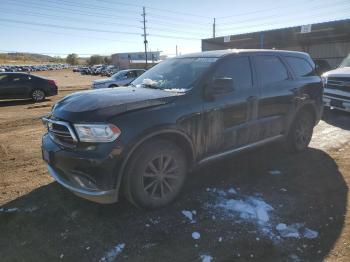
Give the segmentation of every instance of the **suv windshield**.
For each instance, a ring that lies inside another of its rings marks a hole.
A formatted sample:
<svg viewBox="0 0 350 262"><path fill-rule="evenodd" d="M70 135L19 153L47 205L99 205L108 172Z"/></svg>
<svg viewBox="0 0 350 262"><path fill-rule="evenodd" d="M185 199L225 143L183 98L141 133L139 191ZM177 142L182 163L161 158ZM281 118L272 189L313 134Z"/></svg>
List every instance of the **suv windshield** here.
<svg viewBox="0 0 350 262"><path fill-rule="evenodd" d="M205 71L218 59L216 58L175 58L173 59L169 59L163 62L158 65L147 71L135 80L131 84L137 87L146 87L165 90L167 91L184 92L190 89L190 88L195 81L202 76Z"/></svg>
<svg viewBox="0 0 350 262"><path fill-rule="evenodd" d="M350 67L350 53L342 62L340 65L340 68L346 67Z"/></svg>

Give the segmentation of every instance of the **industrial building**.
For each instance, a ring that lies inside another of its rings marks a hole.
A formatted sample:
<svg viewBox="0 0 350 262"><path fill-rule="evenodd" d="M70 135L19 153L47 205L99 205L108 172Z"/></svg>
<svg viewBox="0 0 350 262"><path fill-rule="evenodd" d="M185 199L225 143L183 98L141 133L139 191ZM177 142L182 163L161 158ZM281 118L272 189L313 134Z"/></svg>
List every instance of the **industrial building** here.
<svg viewBox="0 0 350 262"><path fill-rule="evenodd" d="M120 53L112 54L111 56L112 60L112 64L116 66L120 69L138 68L142 68L142 69L146 67L146 56L144 52L132 52L128 53ZM153 52L147 52L147 61L148 67L151 67L156 64L159 63L160 59L160 51L155 51Z"/></svg>
<svg viewBox="0 0 350 262"><path fill-rule="evenodd" d="M340 63L350 52L350 19L305 25L279 29L257 32L219 37L202 40L202 51L237 48L240 49L246 48L251 49L275 49L286 50L303 51L309 53L313 59L326 60L332 68L337 67Z"/></svg>

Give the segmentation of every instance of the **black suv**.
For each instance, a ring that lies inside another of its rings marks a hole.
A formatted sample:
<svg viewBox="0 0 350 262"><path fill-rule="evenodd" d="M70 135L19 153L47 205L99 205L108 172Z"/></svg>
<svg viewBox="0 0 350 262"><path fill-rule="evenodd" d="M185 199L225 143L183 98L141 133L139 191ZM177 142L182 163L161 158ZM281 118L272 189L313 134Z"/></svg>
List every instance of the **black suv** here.
<svg viewBox="0 0 350 262"><path fill-rule="evenodd" d="M187 55L167 60L154 67L136 79L131 86L114 89L103 89L76 93L68 96L57 103L48 117L43 119L47 126L49 132L43 136L43 158L47 163L50 174L62 185L82 197L101 203L112 203L117 201L121 191L132 203L145 208L156 208L168 204L178 195L184 183L187 172L196 166L230 155L275 141L282 141L290 151L297 152L304 150L310 142L314 127L321 117L323 87L321 78L315 73L315 65L307 53L267 50L223 50Z"/></svg>

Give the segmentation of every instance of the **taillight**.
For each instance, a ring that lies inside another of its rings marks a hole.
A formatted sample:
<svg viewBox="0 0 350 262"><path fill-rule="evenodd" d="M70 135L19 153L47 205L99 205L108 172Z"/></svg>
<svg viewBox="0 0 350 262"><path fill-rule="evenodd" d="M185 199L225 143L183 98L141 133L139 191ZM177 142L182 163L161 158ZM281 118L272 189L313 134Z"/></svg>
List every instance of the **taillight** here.
<svg viewBox="0 0 350 262"><path fill-rule="evenodd" d="M48 83L52 85L57 86L56 82L53 80L48 80Z"/></svg>

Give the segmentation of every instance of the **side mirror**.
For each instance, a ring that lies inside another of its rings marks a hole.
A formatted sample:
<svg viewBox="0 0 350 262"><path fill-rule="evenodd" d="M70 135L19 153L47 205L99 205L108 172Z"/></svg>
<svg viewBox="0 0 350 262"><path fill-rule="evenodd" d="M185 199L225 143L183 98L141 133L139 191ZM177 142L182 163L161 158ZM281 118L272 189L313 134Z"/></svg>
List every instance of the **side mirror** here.
<svg viewBox="0 0 350 262"><path fill-rule="evenodd" d="M205 96L210 99L212 99L217 95L233 92L234 90L233 82L232 78L224 77L222 78L218 78L214 79L210 84L209 83L205 90Z"/></svg>

